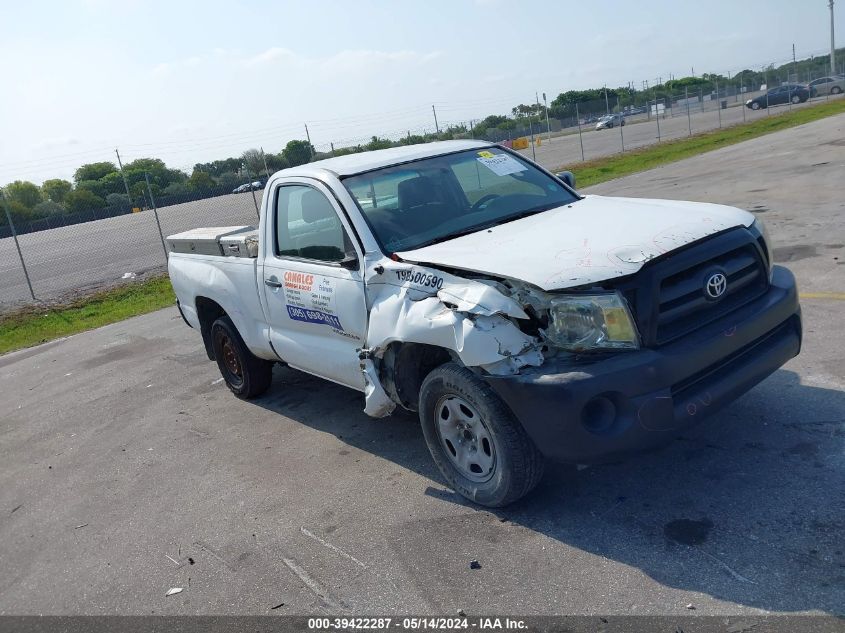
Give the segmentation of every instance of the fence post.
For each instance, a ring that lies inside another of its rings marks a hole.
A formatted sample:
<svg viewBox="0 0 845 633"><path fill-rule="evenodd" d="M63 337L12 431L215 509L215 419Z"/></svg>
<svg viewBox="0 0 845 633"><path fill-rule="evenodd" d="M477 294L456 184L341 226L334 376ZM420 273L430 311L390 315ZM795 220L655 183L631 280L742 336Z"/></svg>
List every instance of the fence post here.
<svg viewBox="0 0 845 633"><path fill-rule="evenodd" d="M0 188L0 198L2 198L4 210L9 224L16 247L29 290L33 300L37 300L36 299L32 285L19 243L16 231L14 226L5 195Z"/></svg>
<svg viewBox="0 0 845 633"><path fill-rule="evenodd" d="M252 180L248 165L244 161L243 165L249 181L250 186L250 190L254 202L254 206L257 214L260 219L260 214L254 190L252 186Z"/></svg>
<svg viewBox="0 0 845 633"><path fill-rule="evenodd" d="M688 96L688 87L685 87L685 101L688 119L688 124L689 136L691 136L691 121L689 105Z"/></svg>
<svg viewBox="0 0 845 633"><path fill-rule="evenodd" d="M625 149L624 146L624 137L623 130L624 116L620 119L620 123L619 127L620 133L621 150L624 154ZM618 100L617 102L617 111L618 109Z"/></svg>
<svg viewBox="0 0 845 633"><path fill-rule="evenodd" d="M656 94L656 87L653 87L653 92L655 108L655 116L657 127L657 137L659 143L661 139L660 127L659 122L660 116L658 104Z"/></svg>
<svg viewBox="0 0 845 633"><path fill-rule="evenodd" d="M716 93L717 108L718 114L719 128L723 127L722 126L721 113L721 102L718 85L718 81L714 80L715 87Z"/></svg>
<svg viewBox="0 0 845 633"><path fill-rule="evenodd" d="M145 179L149 196L153 209L163 250L164 250L166 260L168 260L169 256L163 236L156 205L151 189L148 173L145 171Z"/></svg>
<svg viewBox="0 0 845 633"><path fill-rule="evenodd" d="M576 120L578 127L579 138L582 160L583 162L585 159L581 127L579 110L577 100L575 104L576 116Z"/></svg>

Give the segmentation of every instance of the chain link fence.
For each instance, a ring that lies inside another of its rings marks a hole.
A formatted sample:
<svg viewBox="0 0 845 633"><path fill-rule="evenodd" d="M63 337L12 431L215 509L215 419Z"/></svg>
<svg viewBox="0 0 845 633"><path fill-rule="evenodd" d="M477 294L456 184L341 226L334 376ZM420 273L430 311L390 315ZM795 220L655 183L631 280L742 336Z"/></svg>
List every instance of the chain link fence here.
<svg viewBox="0 0 845 633"><path fill-rule="evenodd" d="M203 178L166 169L145 158L152 173L130 169L122 182L111 182L112 193L92 198L100 203L85 204L86 197L67 192L64 206L45 199L32 207L40 213L24 213L20 203L10 198L11 184L0 200L0 312L25 304L61 302L97 290L165 271L167 254L163 246L164 236L202 226L255 225L266 179L275 169L261 150L260 162L250 171L246 160L219 167L228 171ZM310 153L306 161L371 149L451 138L473 138L511 146L549 169L598 158L769 116L773 113L843 96L837 93L810 94L806 87L827 74L823 63L806 69L800 78L788 71L763 70L751 79L744 76L726 80L713 76L705 85L680 87L673 81L642 82L641 86L606 91L600 98L540 107L539 95L532 115L515 111L503 116L439 122L367 137L303 143ZM773 98L771 90L787 86L786 93ZM757 99L761 108L746 108L747 101ZM109 173L102 180L116 177Z"/></svg>

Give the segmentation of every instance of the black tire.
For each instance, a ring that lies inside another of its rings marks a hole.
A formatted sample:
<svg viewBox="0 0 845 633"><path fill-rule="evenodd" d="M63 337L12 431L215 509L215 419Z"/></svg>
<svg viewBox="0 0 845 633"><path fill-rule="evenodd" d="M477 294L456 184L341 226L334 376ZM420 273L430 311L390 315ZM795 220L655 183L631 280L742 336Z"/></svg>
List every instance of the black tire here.
<svg viewBox="0 0 845 633"><path fill-rule="evenodd" d="M839 94L843 91L842 90L839 86L835 86L831 88L830 93L831 94Z"/></svg>
<svg viewBox="0 0 845 633"><path fill-rule="evenodd" d="M433 370L424 380L420 390L419 415L425 439L435 463L447 482L457 493L478 504L489 507L501 507L514 502L527 494L536 487L543 475L543 457L511 411L490 386L469 370L454 363L448 363ZM459 458L456 448L441 430L454 420L457 430L449 430L459 442L466 442L462 452L493 463L487 471L472 469L479 464L474 462L466 469L456 465ZM454 406L473 415L466 417L482 432L478 433L460 429L459 421L447 411Z"/></svg>
<svg viewBox="0 0 845 633"><path fill-rule="evenodd" d="M272 379L273 362L258 358L248 349L228 315L218 318L211 326L211 338L214 355L222 376L228 387L237 397L244 399L254 398L264 393L270 386Z"/></svg>
<svg viewBox="0 0 845 633"><path fill-rule="evenodd" d="M794 104L798 104L802 102L800 95L793 95L791 98L791 102Z"/></svg>
<svg viewBox="0 0 845 633"><path fill-rule="evenodd" d="M762 107L761 106L758 102L752 102L751 105L751 109L754 110L758 110Z"/></svg>

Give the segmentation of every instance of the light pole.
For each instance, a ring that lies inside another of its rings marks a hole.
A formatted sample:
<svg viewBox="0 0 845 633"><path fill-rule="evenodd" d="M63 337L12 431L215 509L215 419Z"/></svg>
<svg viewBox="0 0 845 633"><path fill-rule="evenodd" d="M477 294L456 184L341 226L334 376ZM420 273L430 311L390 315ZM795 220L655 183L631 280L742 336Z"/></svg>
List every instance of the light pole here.
<svg viewBox="0 0 845 633"><path fill-rule="evenodd" d="M829 0L830 18L830 55L831 75L836 75L835 52L834 23L834 0Z"/></svg>
<svg viewBox="0 0 845 633"><path fill-rule="evenodd" d="M546 93L544 92L543 94L545 113L547 124L547 141L550 141L550 132L549 113L548 109Z"/></svg>

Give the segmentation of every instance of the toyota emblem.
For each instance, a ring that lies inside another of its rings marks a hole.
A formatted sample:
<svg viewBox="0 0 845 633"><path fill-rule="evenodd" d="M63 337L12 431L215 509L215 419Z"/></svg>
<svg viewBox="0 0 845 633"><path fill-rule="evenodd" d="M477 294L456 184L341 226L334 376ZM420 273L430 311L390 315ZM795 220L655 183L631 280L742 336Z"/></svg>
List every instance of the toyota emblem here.
<svg viewBox="0 0 845 633"><path fill-rule="evenodd" d="M708 298L713 299L720 299L724 294L727 287L727 280L726 275L720 272L716 272L709 276L705 284L705 292Z"/></svg>

